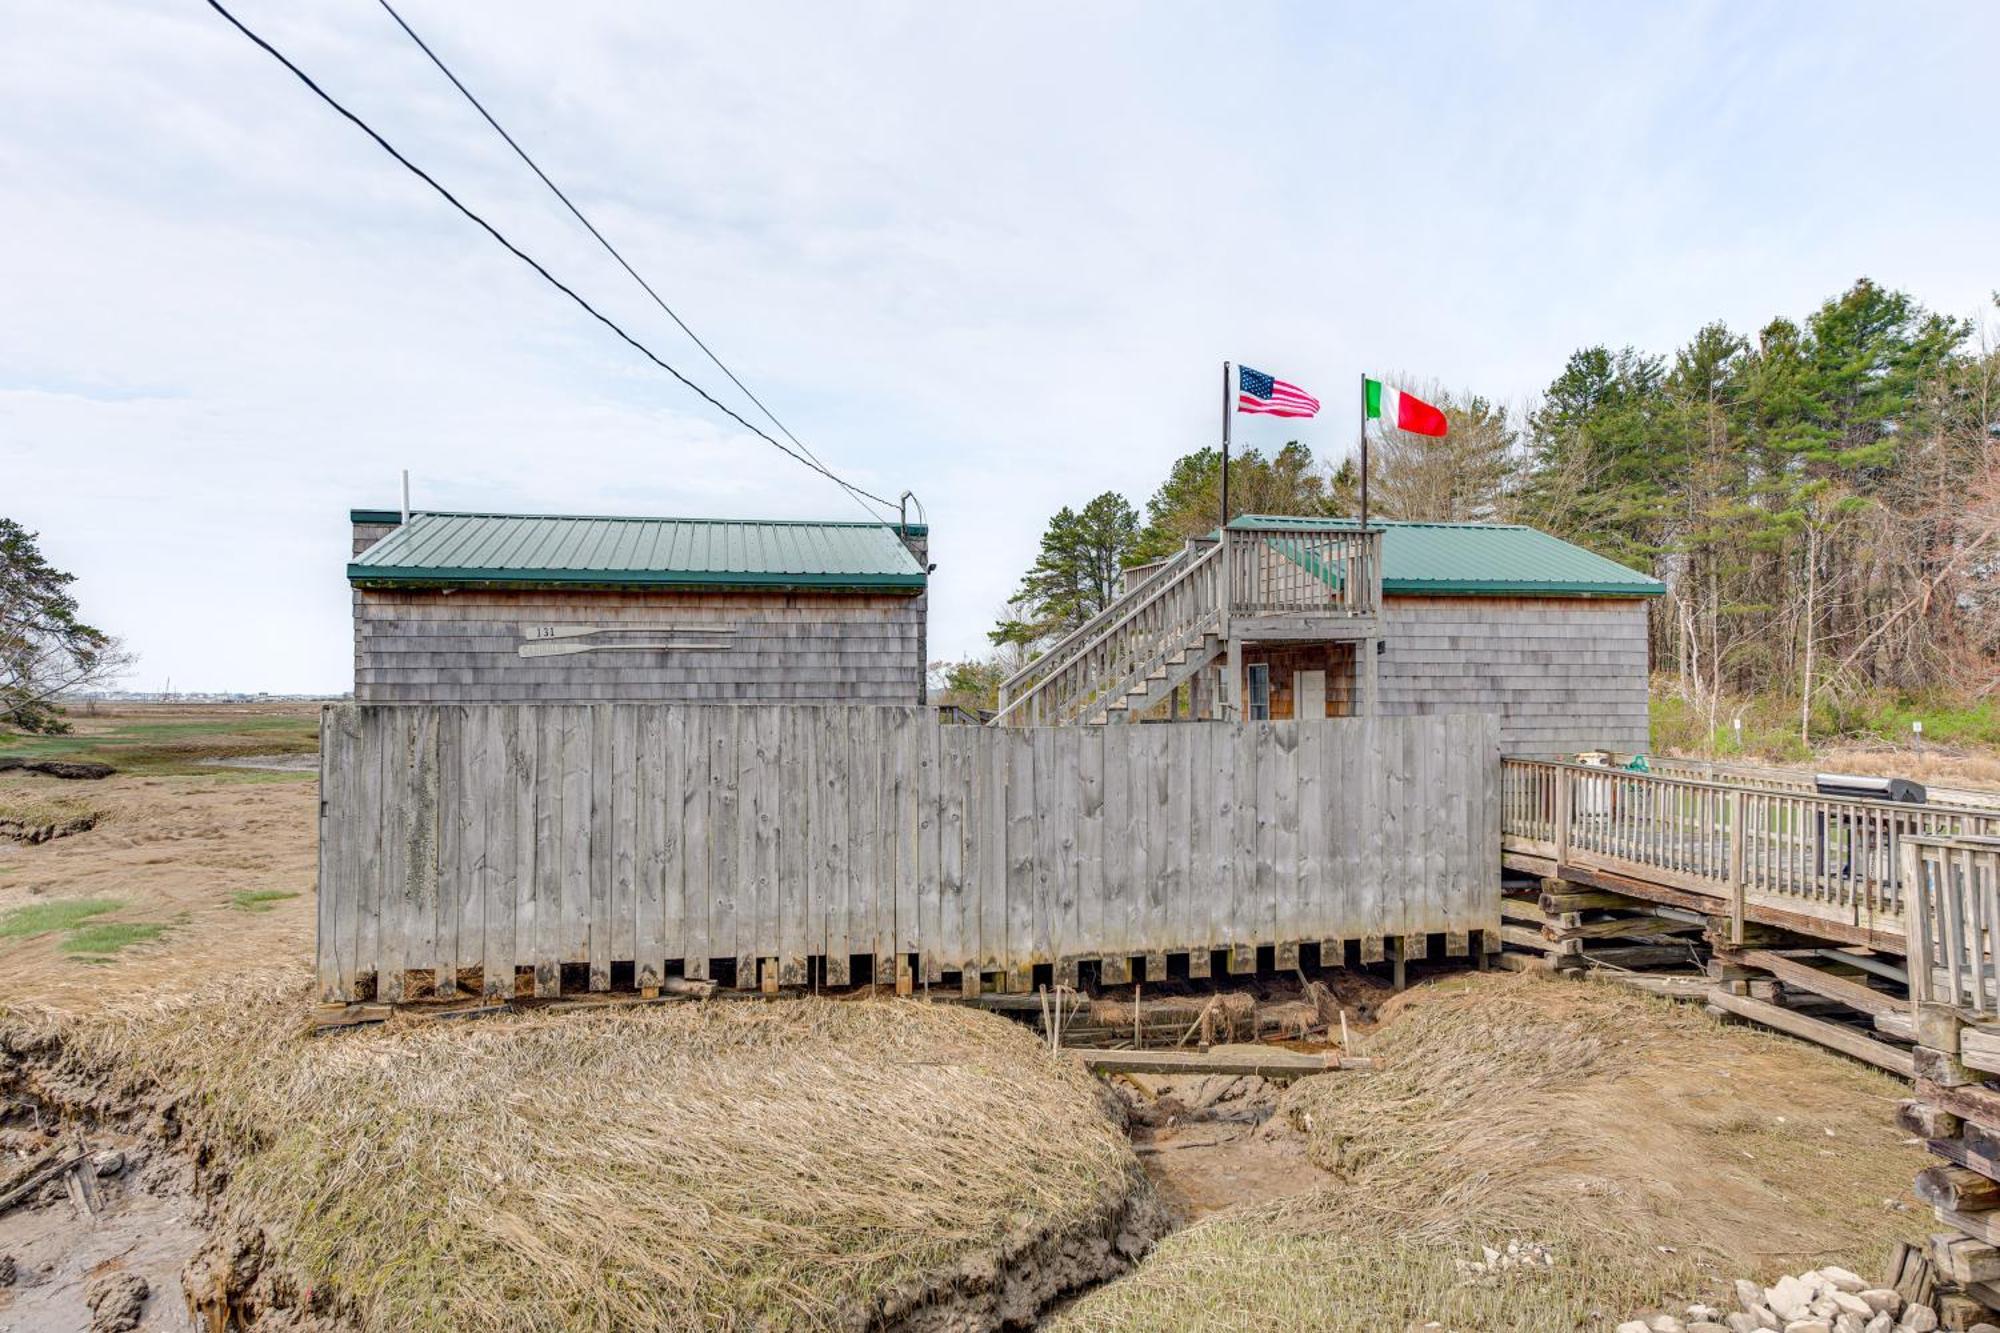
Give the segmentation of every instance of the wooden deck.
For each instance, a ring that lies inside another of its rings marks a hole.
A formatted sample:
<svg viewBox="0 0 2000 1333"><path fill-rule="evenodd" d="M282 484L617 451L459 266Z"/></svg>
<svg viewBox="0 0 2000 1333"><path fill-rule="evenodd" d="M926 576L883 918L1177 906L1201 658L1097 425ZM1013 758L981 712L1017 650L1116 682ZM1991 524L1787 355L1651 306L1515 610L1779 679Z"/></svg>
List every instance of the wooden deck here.
<svg viewBox="0 0 2000 1333"><path fill-rule="evenodd" d="M1737 941L1748 922L1903 955L1906 951L1902 848L1905 837L2000 836L2000 811L1967 803L1935 802L1921 806L1827 797L1775 784L1706 779L1543 760L1503 760L1502 863L1511 868L1729 918Z"/></svg>

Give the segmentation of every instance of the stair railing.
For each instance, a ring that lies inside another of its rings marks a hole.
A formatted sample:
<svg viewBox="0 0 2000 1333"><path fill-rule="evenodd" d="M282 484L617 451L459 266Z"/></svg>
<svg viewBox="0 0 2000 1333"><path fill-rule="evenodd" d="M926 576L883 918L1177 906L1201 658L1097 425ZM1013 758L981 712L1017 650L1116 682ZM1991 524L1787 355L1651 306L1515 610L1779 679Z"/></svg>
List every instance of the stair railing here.
<svg viewBox="0 0 2000 1333"><path fill-rule="evenodd" d="M1076 720L1116 682L1127 679L1138 666L1163 650L1173 639L1188 640L1202 627L1220 621L1220 542L1189 549L1083 627L1084 634L1069 636L1063 660L1002 706L990 725L1013 726L1052 725Z"/></svg>

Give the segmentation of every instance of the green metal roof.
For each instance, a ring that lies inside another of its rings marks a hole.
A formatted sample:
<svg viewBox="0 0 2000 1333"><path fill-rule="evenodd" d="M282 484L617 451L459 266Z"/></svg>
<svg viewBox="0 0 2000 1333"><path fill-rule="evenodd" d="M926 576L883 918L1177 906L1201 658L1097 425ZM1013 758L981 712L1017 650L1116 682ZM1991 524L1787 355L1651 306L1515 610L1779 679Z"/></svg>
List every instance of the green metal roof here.
<svg viewBox="0 0 2000 1333"><path fill-rule="evenodd" d="M922 590L927 572L892 527L870 523L436 513L417 513L368 549L346 571L356 584L550 584L808 587Z"/></svg>
<svg viewBox="0 0 2000 1333"><path fill-rule="evenodd" d="M1383 530L1383 590L1385 594L1489 594L1647 597L1664 595L1664 583L1584 548L1524 525L1491 523L1428 523L1372 520L1370 525ZM1248 515L1232 520L1232 527L1276 527L1310 531L1356 530L1354 519Z"/></svg>

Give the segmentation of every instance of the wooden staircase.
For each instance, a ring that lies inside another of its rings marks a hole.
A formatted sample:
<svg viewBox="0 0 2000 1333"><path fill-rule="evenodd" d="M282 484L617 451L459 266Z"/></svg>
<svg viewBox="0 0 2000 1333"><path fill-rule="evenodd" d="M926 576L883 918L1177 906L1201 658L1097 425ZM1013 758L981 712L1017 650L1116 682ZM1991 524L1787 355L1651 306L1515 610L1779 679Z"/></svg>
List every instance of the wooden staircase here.
<svg viewBox="0 0 2000 1333"><path fill-rule="evenodd" d="M1239 520L1222 539L1192 541L1002 684L999 710L990 725L1015 726L1094 724L1135 721L1173 698L1176 691L1227 655L1231 635L1250 627L1258 639L1352 638L1375 633L1379 594L1379 532L1248 526Z"/></svg>

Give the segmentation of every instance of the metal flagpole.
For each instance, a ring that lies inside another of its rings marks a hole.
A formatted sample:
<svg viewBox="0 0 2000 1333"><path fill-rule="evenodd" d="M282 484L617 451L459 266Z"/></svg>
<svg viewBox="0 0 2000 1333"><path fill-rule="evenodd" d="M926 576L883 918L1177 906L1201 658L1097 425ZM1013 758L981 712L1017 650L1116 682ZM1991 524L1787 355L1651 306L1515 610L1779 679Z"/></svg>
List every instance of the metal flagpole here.
<svg viewBox="0 0 2000 1333"><path fill-rule="evenodd" d="M1229 519L1229 466L1231 443L1231 426L1232 410L1230 381L1232 370L1231 363L1225 360L1223 364L1221 501L1221 527L1226 529Z"/></svg>
<svg viewBox="0 0 2000 1333"><path fill-rule="evenodd" d="M1225 360L1223 367L1223 440L1221 486L1221 522L1217 537L1221 544L1220 563L1219 631L1227 647L1225 674L1216 704L1219 715L1229 721L1240 720L1240 643L1233 636L1231 621L1234 585L1229 524L1228 471L1234 406L1231 363Z"/></svg>
<svg viewBox="0 0 2000 1333"><path fill-rule="evenodd" d="M1359 385L1360 391L1359 413L1360 427L1360 529L1364 532L1368 530L1369 508L1369 458L1367 428L1367 387L1368 377L1362 372Z"/></svg>

